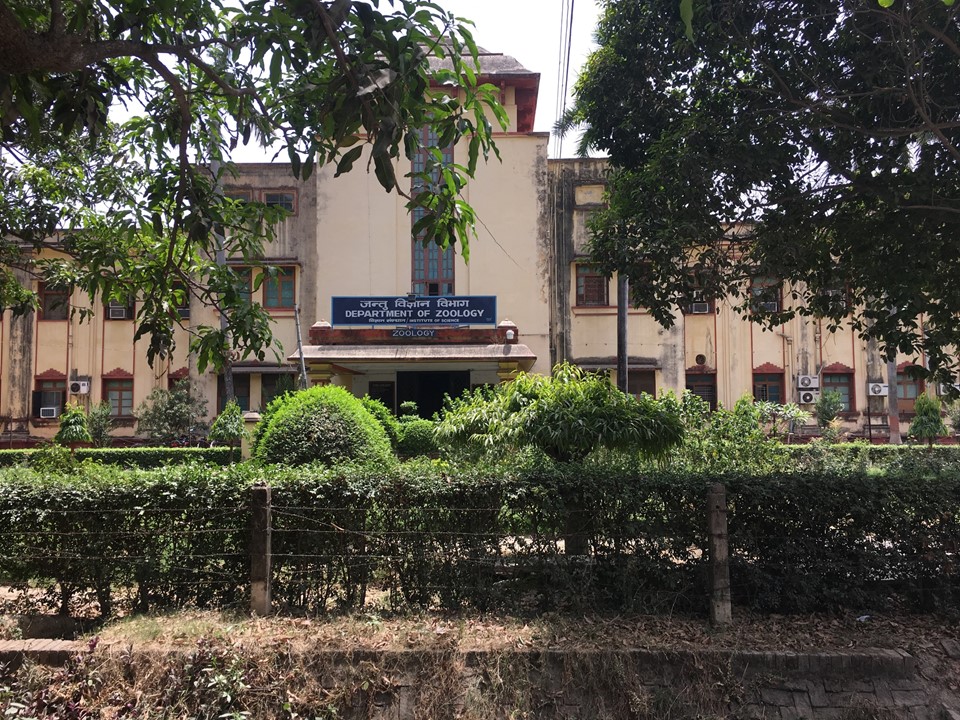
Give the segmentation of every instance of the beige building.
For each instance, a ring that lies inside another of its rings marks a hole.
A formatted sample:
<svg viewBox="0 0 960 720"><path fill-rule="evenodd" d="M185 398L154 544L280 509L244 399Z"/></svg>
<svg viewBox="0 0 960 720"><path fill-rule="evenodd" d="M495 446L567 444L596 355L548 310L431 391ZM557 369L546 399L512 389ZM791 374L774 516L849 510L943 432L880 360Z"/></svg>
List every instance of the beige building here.
<svg viewBox="0 0 960 720"><path fill-rule="evenodd" d="M547 134L532 132L539 77L506 55L483 54L484 79L499 86L511 125L495 138L503 160L482 165L465 195L480 219L467 264L457 252L424 247L411 239L412 220L401 196L385 193L360 161L354 171L335 179L329 167L303 182L294 179L288 164L243 164L224 191L235 197L260 200L289 210L263 260L279 272L258 286L255 297L274 318L275 356L265 363L240 360L234 367L235 392L244 410L259 411L299 368L296 309L303 327L303 356L311 382L341 384L359 395L368 393L393 407L412 399L427 416L440 407L444 394L508 379L521 370L547 373L555 362L570 361L592 369L614 371L616 351L616 283L598 274L584 256L587 216L603 202L604 163L600 160L547 160ZM884 366L877 352L846 330L831 334L816 321L797 319L772 332L745 321L727 302L695 303L677 314L675 326L664 330L641 308L628 311L629 385L634 392L690 389L715 404L731 405L742 395L809 406L820 388L833 388L843 394L849 429L862 434L885 435ZM211 415L223 404L223 378L198 371L187 353L189 326L216 324L216 312L197 303L179 310L184 323L174 356L157 368L148 366L144 344L134 342L136 306L103 305L82 323L69 309L89 303L83 296L66 297L39 286L42 310L16 319L6 312L0 323L0 406L5 442L12 445L53 437L64 402L111 403L121 437L135 435L134 411L153 389L188 376L207 398ZM902 375L899 389L905 414L924 387ZM261 270L249 269L251 288ZM464 148L450 149L454 162ZM902 358L903 367L922 358Z"/></svg>

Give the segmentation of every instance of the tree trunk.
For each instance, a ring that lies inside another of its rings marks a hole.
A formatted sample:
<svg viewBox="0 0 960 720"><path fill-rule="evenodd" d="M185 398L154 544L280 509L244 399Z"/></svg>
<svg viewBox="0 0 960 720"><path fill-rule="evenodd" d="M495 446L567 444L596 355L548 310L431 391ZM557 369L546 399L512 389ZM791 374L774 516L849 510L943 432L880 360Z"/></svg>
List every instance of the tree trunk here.
<svg viewBox="0 0 960 720"><path fill-rule="evenodd" d="M892 359L888 357L887 364L888 398L888 414L889 436L889 444L898 445L902 444L900 429L898 398L897 367L895 355Z"/></svg>

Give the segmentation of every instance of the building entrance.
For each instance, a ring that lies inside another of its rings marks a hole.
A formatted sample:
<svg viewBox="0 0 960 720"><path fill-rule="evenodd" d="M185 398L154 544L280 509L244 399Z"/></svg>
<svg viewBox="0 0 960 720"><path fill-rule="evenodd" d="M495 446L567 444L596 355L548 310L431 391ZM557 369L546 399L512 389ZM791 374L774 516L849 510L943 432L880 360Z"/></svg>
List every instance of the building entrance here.
<svg viewBox="0 0 960 720"><path fill-rule="evenodd" d="M417 403L419 416L426 418L431 417L442 408L444 395L448 394L452 397L460 396L470 385L470 371L398 371L396 375L397 381L397 397L398 409L400 403L411 400Z"/></svg>

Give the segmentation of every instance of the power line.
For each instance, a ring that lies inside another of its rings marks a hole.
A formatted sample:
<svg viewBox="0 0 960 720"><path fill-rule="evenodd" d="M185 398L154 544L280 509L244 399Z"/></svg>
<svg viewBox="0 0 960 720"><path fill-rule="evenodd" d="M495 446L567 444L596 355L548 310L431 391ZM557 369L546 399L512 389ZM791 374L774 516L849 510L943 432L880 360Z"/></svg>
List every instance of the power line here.
<svg viewBox="0 0 960 720"><path fill-rule="evenodd" d="M562 7L566 11L561 13L560 62L558 68L558 93L555 120L559 121L566 111L569 82L573 28L573 23L575 4L575 0L565 0ZM557 146L557 157L562 157L563 136L559 135Z"/></svg>

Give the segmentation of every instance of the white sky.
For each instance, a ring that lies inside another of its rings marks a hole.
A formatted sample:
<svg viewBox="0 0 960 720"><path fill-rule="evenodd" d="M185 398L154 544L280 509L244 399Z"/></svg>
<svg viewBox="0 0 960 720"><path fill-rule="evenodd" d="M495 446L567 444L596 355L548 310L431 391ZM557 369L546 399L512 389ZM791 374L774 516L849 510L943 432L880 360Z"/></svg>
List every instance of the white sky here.
<svg viewBox="0 0 960 720"><path fill-rule="evenodd" d="M561 36L561 21L564 17L564 0L434 0L442 7L475 23L473 34L478 45L491 52L498 52L514 57L526 68L541 75L535 124L535 131L551 132L558 115L556 104ZM573 24L568 92L572 92L578 72L594 45L593 36L600 10L598 0L573 0ZM273 153L252 145L238 147L232 154L232 160L240 162L263 162L273 159ZM558 147L564 157L573 157L577 138L574 133L561 140L552 136L549 147L549 157L559 157ZM284 152L275 159L281 163L287 160Z"/></svg>
<svg viewBox="0 0 960 720"><path fill-rule="evenodd" d="M556 103L563 8L566 3L562 0L435 0L441 7L475 22L474 37L478 44L488 50L512 56L528 69L541 74L535 128L539 131L551 131L557 118ZM600 10L597 0L573 0L573 33L570 57L570 75L568 87L572 92L578 72L594 45L593 37ZM570 157L573 153L577 138L569 136L563 140L562 155ZM550 157L557 157L558 138L551 138Z"/></svg>

